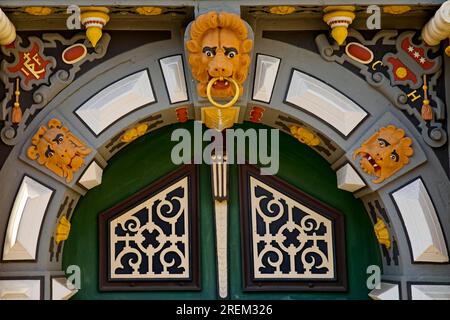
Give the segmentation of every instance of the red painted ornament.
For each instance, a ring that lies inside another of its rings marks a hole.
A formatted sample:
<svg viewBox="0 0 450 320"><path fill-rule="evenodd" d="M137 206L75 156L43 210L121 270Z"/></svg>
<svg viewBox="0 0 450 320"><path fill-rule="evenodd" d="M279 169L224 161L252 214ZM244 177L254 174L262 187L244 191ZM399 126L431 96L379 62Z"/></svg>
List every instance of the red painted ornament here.
<svg viewBox="0 0 450 320"><path fill-rule="evenodd" d="M434 67L436 62L428 59L423 48L418 47L414 45L409 37L407 37L402 41L401 46L402 50L406 52L412 59L414 61L424 70L428 70Z"/></svg>
<svg viewBox="0 0 450 320"><path fill-rule="evenodd" d="M45 78L46 74L46 66L52 62L46 59L39 54L40 49L38 43L34 42L30 51L26 52L22 51L19 52L19 62L14 66L6 69L11 73L20 72L24 76L23 79L25 85L28 86L30 81L41 80Z"/></svg>
<svg viewBox="0 0 450 320"><path fill-rule="evenodd" d="M258 123L260 122L263 116L265 109L259 106L254 106L250 112L250 119L249 119L251 122Z"/></svg>
<svg viewBox="0 0 450 320"><path fill-rule="evenodd" d="M186 107L182 107L175 110L176 111L177 119L180 123L183 123L188 121L188 111Z"/></svg>
<svg viewBox="0 0 450 320"><path fill-rule="evenodd" d="M418 80L415 74L404 64L400 61L400 59L392 57L389 57L387 61L392 65L393 69L394 79L397 81L402 81L409 80L416 84L418 83Z"/></svg>
<svg viewBox="0 0 450 320"><path fill-rule="evenodd" d="M372 51L368 48L361 44L354 42L348 43L345 49L346 53L350 58L363 64L368 64L372 61L374 56Z"/></svg>
<svg viewBox="0 0 450 320"><path fill-rule="evenodd" d="M63 61L67 64L74 64L79 61L83 59L86 55L87 53L87 48L82 44L77 43L67 48L63 51L62 56Z"/></svg>

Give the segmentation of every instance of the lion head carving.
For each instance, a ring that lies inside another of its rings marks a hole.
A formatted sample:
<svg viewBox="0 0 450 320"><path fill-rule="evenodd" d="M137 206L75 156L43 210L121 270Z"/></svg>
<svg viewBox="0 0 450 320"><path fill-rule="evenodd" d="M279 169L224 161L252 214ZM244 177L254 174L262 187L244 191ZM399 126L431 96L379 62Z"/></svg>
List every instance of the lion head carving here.
<svg viewBox="0 0 450 320"><path fill-rule="evenodd" d="M354 151L354 159L356 160L357 156L360 156L360 166L362 170L369 174L377 177L378 179L373 180L374 183L380 183L398 171L404 166L409 163L409 158L413 155L414 151L411 147L412 139L408 137L405 137L405 133L403 129L399 129L392 125L385 127L383 127L362 144L361 147Z"/></svg>
<svg viewBox="0 0 450 320"><path fill-rule="evenodd" d="M56 174L64 178L69 182L73 179L73 173L79 170L84 164L84 157L93 151L84 145L81 141L70 132L68 128L63 126L59 120L55 119L51 119L48 123L48 127L41 126L37 132L32 138L32 144L27 151L27 155L30 159L35 160L41 165L43 165Z"/></svg>
<svg viewBox="0 0 450 320"><path fill-rule="evenodd" d="M242 85L247 76L248 70L250 63L250 53L254 42L248 38L248 33L246 25L240 17L234 14L223 12L210 12L200 16L193 22L190 32L190 40L187 41L186 46L189 56L189 63L192 69L193 76L198 82L197 89L199 96L206 97L206 90L208 82L213 78L220 78L221 80L215 82L211 90L211 96L222 98L235 96L235 87L225 79L232 78L239 84L239 95L242 95L243 91Z"/></svg>

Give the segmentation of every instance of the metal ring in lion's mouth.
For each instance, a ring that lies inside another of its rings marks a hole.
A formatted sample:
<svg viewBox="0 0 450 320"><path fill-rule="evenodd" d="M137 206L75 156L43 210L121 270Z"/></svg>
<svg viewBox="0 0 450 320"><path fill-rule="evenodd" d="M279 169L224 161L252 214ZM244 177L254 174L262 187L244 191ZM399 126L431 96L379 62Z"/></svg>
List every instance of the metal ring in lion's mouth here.
<svg viewBox="0 0 450 320"><path fill-rule="evenodd" d="M223 79L219 78L212 78L208 83L206 92L208 100L215 106L219 108L227 108L233 106L237 101L239 97L240 92L238 83L232 78L222 78L234 84L235 88L235 94L232 100L225 104L220 104L215 101L214 100L211 95L211 89L215 82Z"/></svg>

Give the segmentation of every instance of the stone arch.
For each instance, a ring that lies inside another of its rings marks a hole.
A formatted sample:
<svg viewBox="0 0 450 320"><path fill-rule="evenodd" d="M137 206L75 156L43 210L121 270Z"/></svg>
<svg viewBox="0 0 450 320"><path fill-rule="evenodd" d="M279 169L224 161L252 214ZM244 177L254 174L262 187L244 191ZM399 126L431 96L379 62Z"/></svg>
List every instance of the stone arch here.
<svg viewBox="0 0 450 320"><path fill-rule="evenodd" d="M366 185L354 195L362 199L373 222L377 216L384 221L397 245L397 254L393 248L384 253L383 287L372 294L376 298L408 299L407 290L419 280L418 275L432 271L432 275L419 281L439 283L449 282L448 245L445 239L450 237L448 204L450 185L445 173L434 153L423 141L413 124L381 94L351 72L336 64L325 61L315 53L272 40L259 38L255 40L254 58L251 73L246 84L245 94L238 103L241 107L240 121L251 120L253 107L257 105L264 109L259 122L287 131L286 125L300 123L320 135L322 141L328 141L319 152L328 160L333 169L338 170L348 163L350 167L344 175L357 174ZM110 157L133 139L122 139L123 135L138 124L146 124L149 131L187 118L200 120L200 115L197 106L205 103L196 96L194 83L186 65L182 44L179 38L145 45L115 57L84 74L53 99L28 127L26 137L14 147L0 173L0 181L8 181L8 186L0 196L0 220L10 222L0 232L4 242L2 256L2 277L15 276L23 279L27 276L45 277L45 281L37 280L44 288L45 298L49 299L51 290L63 275L60 258L63 245L54 245L54 231L63 214L69 217L78 199L100 180L101 172ZM393 124L404 129L413 140L417 152L410 165L384 184L375 186L360 172L351 157L353 149L367 138L367 133L387 124ZM85 157L86 167L74 173L73 181L68 182L26 157L26 150L34 133L52 118L57 118L94 151ZM349 127L328 121L285 99L294 76L318 108L337 97L345 104L354 107L341 112L360 113ZM255 73L261 56L280 58L269 101L253 100L255 96L254 83L262 75ZM40 221L30 220L31 208L19 203L31 199L41 207ZM128 113L123 114L123 100L128 102ZM411 228L415 223L423 223L423 230ZM405 199L404 187L412 190ZM5 255L5 245L8 241L8 251Z"/></svg>

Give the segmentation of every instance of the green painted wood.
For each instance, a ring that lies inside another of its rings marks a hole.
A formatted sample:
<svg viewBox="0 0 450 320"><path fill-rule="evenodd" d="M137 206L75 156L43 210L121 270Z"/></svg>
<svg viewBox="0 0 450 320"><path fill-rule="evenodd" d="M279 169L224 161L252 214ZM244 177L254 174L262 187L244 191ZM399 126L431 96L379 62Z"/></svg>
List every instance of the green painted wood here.
<svg viewBox="0 0 450 320"><path fill-rule="evenodd" d="M68 265L79 265L81 269L81 289L72 299L214 299L216 294L216 275L214 260L214 247L213 218L210 185L210 175L208 166L202 165L200 169L200 228L200 249L201 263L200 270L202 291L198 292L99 292L98 284L98 214L119 203L143 188L177 168L171 161L170 156L171 149L177 143L169 141L173 130L178 127L193 128L192 122L186 125L177 125L164 127L156 133L150 133L140 138L126 147L110 160L104 172L101 185L89 191L85 197L81 198L73 214L71 231L69 239L65 241L63 256L63 268L66 269Z"/></svg>
<svg viewBox="0 0 450 320"><path fill-rule="evenodd" d="M278 177L343 213L345 217L346 249L348 285L348 293L299 293L295 292L243 293L242 286L241 255L230 254L231 299L238 299L368 299L368 290L366 286L367 275L366 270L369 265L382 265L379 248L370 219L361 201L354 198L352 193L337 189L336 175L329 165L319 154L289 135L280 132L280 164ZM238 166L233 166L230 170L230 248L241 248L240 229L238 182ZM238 126L244 129L251 128L259 129L269 127L248 123ZM229 250L234 253L237 250Z"/></svg>
<svg viewBox="0 0 450 320"><path fill-rule="evenodd" d="M140 138L122 150L110 160L104 172L102 184L90 191L80 200L73 214L71 235L64 245L63 260L63 267L73 264L79 265L82 273L82 287L73 299L216 299L216 276L213 213L210 182L210 168L201 164L200 173L200 248L201 264L200 268L202 292L122 292L106 293L98 291L98 234L97 215L168 173L176 169L170 159L170 152L175 143L170 142L170 136L174 128L183 127L193 131L192 123L169 126ZM230 298L235 299L367 299L368 290L366 286L366 267L373 264L381 265L380 253L370 220L361 202L354 198L352 194L336 188L336 175L327 162L311 149L286 134L280 134L280 164L279 177L340 211L345 215L347 264L349 284L349 290L345 293L310 293L288 292L246 293L242 291L241 252L238 183L238 169L236 165L230 166L230 221L229 254ZM246 123L235 127L244 128L269 128L264 126Z"/></svg>

